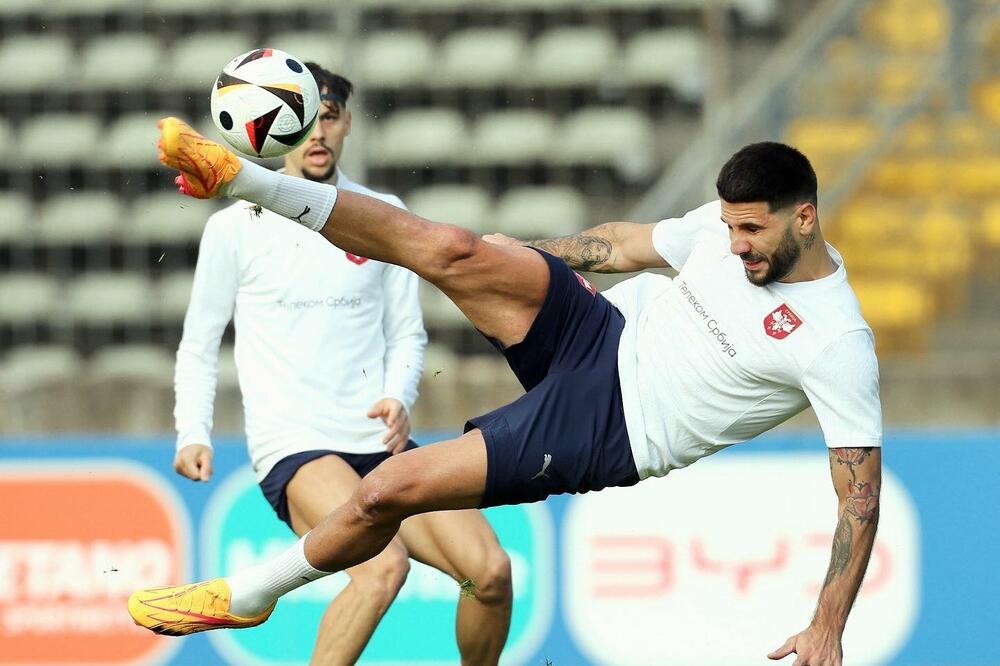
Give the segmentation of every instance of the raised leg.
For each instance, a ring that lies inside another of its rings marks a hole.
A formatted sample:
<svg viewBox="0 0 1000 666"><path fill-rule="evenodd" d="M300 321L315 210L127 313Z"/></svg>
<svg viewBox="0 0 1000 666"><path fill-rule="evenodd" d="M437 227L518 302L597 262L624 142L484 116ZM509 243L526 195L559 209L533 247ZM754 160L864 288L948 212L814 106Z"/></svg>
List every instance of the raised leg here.
<svg viewBox="0 0 1000 666"><path fill-rule="evenodd" d="M505 346L520 342L525 336L544 300L548 287L549 273L546 261L533 249L517 246L503 246L486 243L469 230L451 225L431 222L378 200L345 191L339 193L336 204L320 233L332 243L357 254L407 267L436 286L449 296L479 330L501 341Z"/></svg>

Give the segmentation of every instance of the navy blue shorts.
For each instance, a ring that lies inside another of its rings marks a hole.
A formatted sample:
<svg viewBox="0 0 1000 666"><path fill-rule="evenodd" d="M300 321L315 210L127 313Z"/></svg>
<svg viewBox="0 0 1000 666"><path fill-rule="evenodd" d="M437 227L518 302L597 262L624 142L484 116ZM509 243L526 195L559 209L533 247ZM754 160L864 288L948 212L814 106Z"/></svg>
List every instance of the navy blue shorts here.
<svg viewBox="0 0 1000 666"><path fill-rule="evenodd" d="M467 422L464 430L481 429L486 443L488 462L486 488L480 507L541 501L551 494L581 493L613 486L633 486L639 479L626 430L617 362L618 345L624 326L624 316L606 299L597 293L562 260L541 251L550 269L550 283L543 305L524 340L505 349L495 340L489 339L503 354L527 393L514 402Z"/></svg>
<svg viewBox="0 0 1000 666"><path fill-rule="evenodd" d="M285 457L277 463L260 483L261 490L279 518L291 528L291 521L287 499L286 486L300 467L316 459L329 455L336 455L346 462L360 477L364 477L382 462L392 456L387 451L370 454L353 454L324 449L301 452ZM403 450L410 450L418 446L411 439Z"/></svg>

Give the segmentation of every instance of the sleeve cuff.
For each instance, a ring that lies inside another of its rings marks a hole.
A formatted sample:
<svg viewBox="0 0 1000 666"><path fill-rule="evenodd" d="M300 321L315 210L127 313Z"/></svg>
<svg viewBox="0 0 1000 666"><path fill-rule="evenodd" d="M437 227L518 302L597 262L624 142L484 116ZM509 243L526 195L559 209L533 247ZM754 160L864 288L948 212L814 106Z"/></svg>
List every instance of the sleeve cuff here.
<svg viewBox="0 0 1000 666"><path fill-rule="evenodd" d="M179 433L177 438L176 449L179 450L187 446L195 444L200 444L212 448L210 433L208 428L204 426L199 426Z"/></svg>

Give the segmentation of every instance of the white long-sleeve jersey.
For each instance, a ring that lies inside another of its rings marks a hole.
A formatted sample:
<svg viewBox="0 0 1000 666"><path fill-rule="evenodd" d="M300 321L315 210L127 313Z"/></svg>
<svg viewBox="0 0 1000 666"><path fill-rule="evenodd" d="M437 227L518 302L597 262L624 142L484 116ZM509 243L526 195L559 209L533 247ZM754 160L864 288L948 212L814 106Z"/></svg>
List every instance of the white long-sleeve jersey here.
<svg viewBox="0 0 1000 666"><path fill-rule="evenodd" d="M384 452L385 424L365 414L383 396L398 399L410 410L416 399L426 339L418 297L418 277L401 267L355 256L329 243L324 237L266 210L256 214L247 202L238 202L210 216L204 230L175 370L177 448L196 443L210 444L220 341L231 318L236 329L235 356L244 408L248 449L257 477L261 481L278 461L294 453L319 448L351 453ZM403 207L398 197L372 191L338 174L338 187Z"/></svg>

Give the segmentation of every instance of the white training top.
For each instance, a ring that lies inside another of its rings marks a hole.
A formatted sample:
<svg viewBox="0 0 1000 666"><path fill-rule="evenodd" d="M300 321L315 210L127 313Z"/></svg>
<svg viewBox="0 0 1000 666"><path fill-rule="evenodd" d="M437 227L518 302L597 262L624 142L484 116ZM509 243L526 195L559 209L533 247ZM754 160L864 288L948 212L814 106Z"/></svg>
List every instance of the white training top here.
<svg viewBox="0 0 1000 666"><path fill-rule="evenodd" d="M264 478L276 462L293 453L316 449L330 449L350 453L384 452L385 423L365 416L373 404L383 397L397 398L410 410L416 399L427 337L422 322L416 275L406 269L346 253L318 234L264 209L258 216L246 202L238 202L210 216L204 231L175 371L177 446L210 442L220 340L231 318L236 328L235 357L244 407L248 448L258 481ZM375 192L348 180L338 172L338 187L403 207L398 197Z"/></svg>
<svg viewBox="0 0 1000 666"><path fill-rule="evenodd" d="M751 439L813 405L828 447L881 446L882 431L878 368L872 332L864 320L839 253L826 246L838 267L833 274L816 280L755 286L747 279L741 259L732 253L719 201L706 204L681 218L661 220L652 231L655 250L680 273L673 279L649 273L622 282L603 294L625 314L626 322L619 348L619 368L627 429L640 477L660 476L728 446Z"/></svg>

